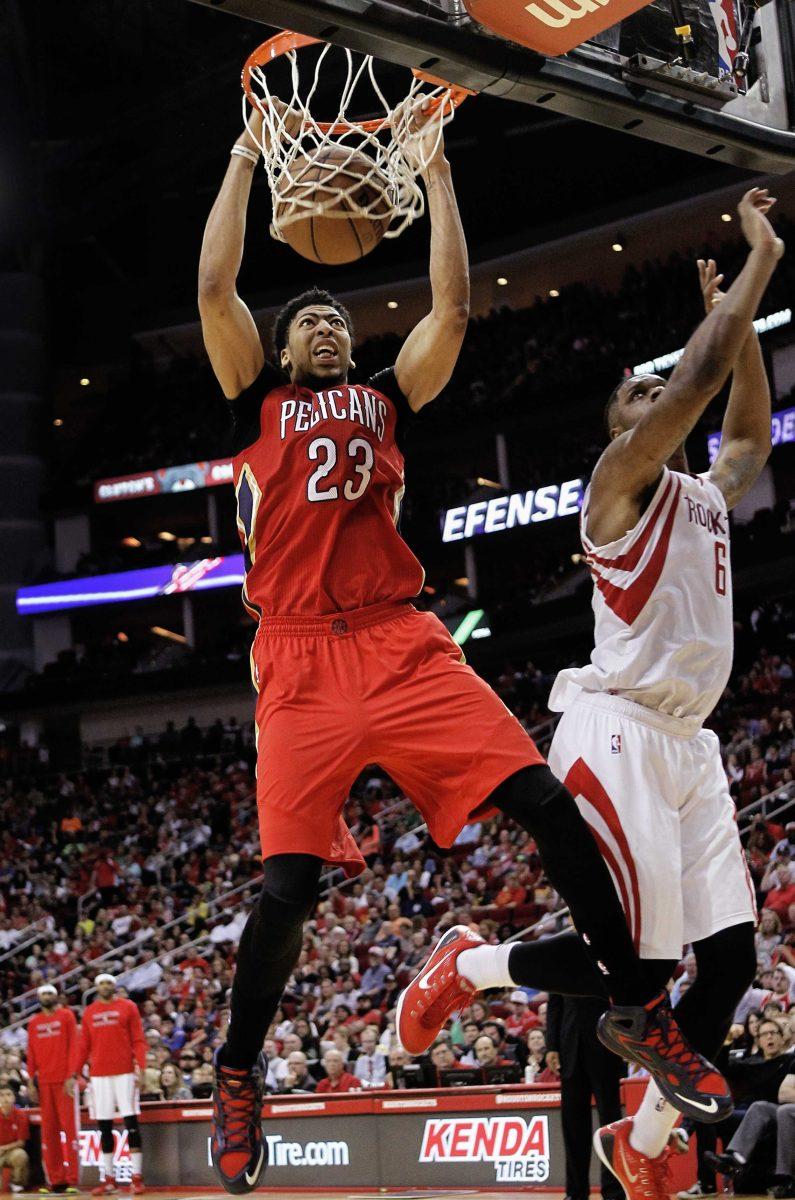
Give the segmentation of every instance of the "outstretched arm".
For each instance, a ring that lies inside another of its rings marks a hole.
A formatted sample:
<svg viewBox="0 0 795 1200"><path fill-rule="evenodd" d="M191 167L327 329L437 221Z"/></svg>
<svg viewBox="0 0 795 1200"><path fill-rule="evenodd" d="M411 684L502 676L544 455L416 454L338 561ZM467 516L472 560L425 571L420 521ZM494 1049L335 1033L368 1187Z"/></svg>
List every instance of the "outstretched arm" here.
<svg viewBox="0 0 795 1200"><path fill-rule="evenodd" d="M430 273L432 308L409 335L398 356L395 368L396 382L416 412L439 394L451 377L465 335L469 313L469 282L467 249L455 195L449 163L445 156L441 136L436 153L422 174L427 196L431 224ZM436 138L435 132L427 137Z"/></svg>
<svg viewBox="0 0 795 1200"><path fill-rule="evenodd" d="M247 158L232 153L221 189L206 223L200 258L198 300L204 341L213 369L226 397L233 400L255 380L264 363L264 353L259 334L250 311L237 294L236 281L242 260L247 207L255 164ZM246 129L236 144L258 153L258 147ZM253 112L251 120L261 126L262 116Z"/></svg>
<svg viewBox="0 0 795 1200"><path fill-rule="evenodd" d="M722 429L721 447L708 476L721 490L730 509L751 489L771 451L771 409L769 384L757 335L752 325L735 362L731 389ZM719 285L723 277L717 274L714 261L698 260L699 274L707 312L725 299Z"/></svg>
<svg viewBox="0 0 795 1200"><path fill-rule="evenodd" d="M748 336L749 328L784 246L764 216L771 202L765 190L753 188L744 196L738 208L744 233L751 249L743 269L720 303L716 305L691 338L664 391L633 428L615 438L602 456L594 474L593 487L615 495L638 497L657 481L665 463L684 442L710 401L724 384Z"/></svg>

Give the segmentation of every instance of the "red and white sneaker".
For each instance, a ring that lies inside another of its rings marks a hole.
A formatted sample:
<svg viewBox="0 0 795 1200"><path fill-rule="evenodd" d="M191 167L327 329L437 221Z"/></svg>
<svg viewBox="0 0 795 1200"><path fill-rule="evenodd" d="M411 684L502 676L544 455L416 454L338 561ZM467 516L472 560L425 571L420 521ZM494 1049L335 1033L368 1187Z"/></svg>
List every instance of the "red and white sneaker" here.
<svg viewBox="0 0 795 1200"><path fill-rule="evenodd" d="M146 1191L141 1175L133 1175L131 1181L129 1190L131 1195L141 1195Z"/></svg>
<svg viewBox="0 0 795 1200"><path fill-rule="evenodd" d="M601 1162L611 1171L621 1184L628 1200L670 1200L669 1152L666 1148L658 1157L652 1158L639 1152L630 1145L629 1139L632 1128L632 1118L628 1117L598 1129L593 1138L594 1149Z"/></svg>
<svg viewBox="0 0 795 1200"><path fill-rule="evenodd" d="M421 1055L431 1046L451 1014L465 1008L476 993L474 986L457 971L456 963L460 952L485 944L485 940L462 924L452 927L442 936L421 970L400 996L397 1007L396 1025L399 1042L407 1053L413 1056Z"/></svg>
<svg viewBox="0 0 795 1200"><path fill-rule="evenodd" d="M100 1196L115 1195L118 1191L116 1184L110 1180L106 1180L95 1186L91 1191L91 1195Z"/></svg>

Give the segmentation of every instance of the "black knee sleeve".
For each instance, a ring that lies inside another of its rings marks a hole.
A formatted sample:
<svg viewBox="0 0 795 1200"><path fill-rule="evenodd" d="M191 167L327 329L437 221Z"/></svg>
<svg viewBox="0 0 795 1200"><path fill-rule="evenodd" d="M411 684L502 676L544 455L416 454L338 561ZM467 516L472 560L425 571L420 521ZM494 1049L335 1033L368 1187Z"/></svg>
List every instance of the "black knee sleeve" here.
<svg viewBox="0 0 795 1200"><path fill-rule="evenodd" d="M315 903L322 862L319 858L307 855L277 855L264 862L262 888L244 929L238 951L235 990L249 994L262 990L263 985L271 992L276 984L280 992L300 952L304 925Z"/></svg>
<svg viewBox="0 0 795 1200"><path fill-rule="evenodd" d="M112 1153L114 1148L113 1131L113 1125L112 1120L102 1120L97 1122L100 1132L100 1144L102 1153Z"/></svg>
<svg viewBox="0 0 795 1200"><path fill-rule="evenodd" d="M123 1122L128 1134L128 1145L131 1150L140 1150L141 1146L141 1134L137 1115L133 1115L124 1116Z"/></svg>
<svg viewBox="0 0 795 1200"><path fill-rule="evenodd" d="M230 1024L222 1057L226 1066L246 1068L253 1064L278 1006L285 985L300 953L304 926L316 900L322 860L312 855L278 855L265 860L263 887L241 936L232 991Z"/></svg>
<svg viewBox="0 0 795 1200"><path fill-rule="evenodd" d="M675 1008L678 1023L691 1044L708 1058L714 1058L723 1044L738 1003L747 989L753 982L757 969L754 923L747 922L732 926L693 944L697 965L696 979Z"/></svg>

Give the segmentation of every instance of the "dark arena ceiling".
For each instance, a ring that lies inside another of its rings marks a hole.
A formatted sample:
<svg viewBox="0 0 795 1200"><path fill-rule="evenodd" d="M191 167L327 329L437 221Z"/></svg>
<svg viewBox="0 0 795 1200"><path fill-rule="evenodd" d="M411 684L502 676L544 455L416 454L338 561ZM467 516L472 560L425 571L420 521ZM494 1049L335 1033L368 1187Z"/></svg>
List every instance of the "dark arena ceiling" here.
<svg viewBox="0 0 795 1200"><path fill-rule="evenodd" d="M180 0L0 0L2 59L0 160L6 185L0 204L0 270L35 269L46 276L56 362L112 359L138 330L195 317L195 278L202 228L240 126L240 68L247 54L270 33L266 27ZM508 101L479 97L465 103L449 133L448 144L472 256L475 260L607 217L633 213L671 199L746 178L742 172L695 156ZM267 237L269 199L264 172L259 173L250 212L249 242L240 289L252 303L274 300L287 288L318 278L318 270ZM426 252L426 231L422 227L380 247L370 259L347 272L344 283L369 282L420 271ZM333 271L325 271L322 282L339 282Z"/></svg>

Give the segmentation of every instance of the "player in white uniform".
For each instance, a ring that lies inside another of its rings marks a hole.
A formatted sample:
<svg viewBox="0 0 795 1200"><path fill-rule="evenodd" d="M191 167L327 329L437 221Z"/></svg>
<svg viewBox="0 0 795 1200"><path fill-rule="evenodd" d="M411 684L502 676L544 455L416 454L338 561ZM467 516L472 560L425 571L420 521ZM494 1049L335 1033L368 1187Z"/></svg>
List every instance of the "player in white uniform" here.
<svg viewBox="0 0 795 1200"><path fill-rule="evenodd" d="M713 1058L725 1038L735 1006L755 974L755 898L740 842L717 736L702 727L725 688L731 670L733 641L728 512L753 485L770 452L770 393L752 318L783 247L765 216L773 202L765 190L754 189L744 197L738 212L752 252L735 284L723 296L714 262L698 263L708 318L695 334L668 383L656 376L631 377L614 389L605 414L610 440L595 469L581 513L581 539L594 584L595 646L588 665L560 672L551 691L550 708L563 713L550 750L549 764L574 795L603 852L621 897L635 943L643 959L677 962L686 943L692 943L698 965L697 979L675 1009L678 1023L692 1046ZM678 1115L651 1081L638 1114L598 1130L594 1142L599 1157L616 1175L631 1200L665 1196L664 1151ZM683 443L732 368L733 379L719 454L707 474L690 475Z"/></svg>
<svg viewBox="0 0 795 1200"><path fill-rule="evenodd" d="M697 980L677 1006L675 1017L690 1046L711 1059L719 1051L736 1005L755 972L754 906L716 737L701 726L723 691L733 659L728 511L752 485L770 453L770 396L753 320L783 247L765 216L774 202L763 189L750 189L738 208L751 250L743 270L724 297L712 262L699 264L708 316L689 342L669 381L650 375L623 380L609 399L606 415L610 441L595 469L582 514L583 543L595 585L596 645L589 666L559 674L549 705L564 712L550 752L549 765L573 794L611 869L636 946L652 980L668 981L687 941L693 941L699 968ZM608 996L604 981L575 932L528 944L490 946L466 930L470 947L447 953L444 937L407 994L413 1004L424 987L437 1015L424 1020L431 1034L456 1003L460 1009L474 991L520 984L568 994ZM597 1132L597 1151L622 1184L630 1200L664 1200L664 1150L679 1114L651 1082L638 1115ZM690 476L683 443L733 370L734 374L719 456L706 476ZM599 1036L619 1053L632 1024L601 1018ZM721 1116L717 1099L706 1090L687 1111L712 1122Z"/></svg>

